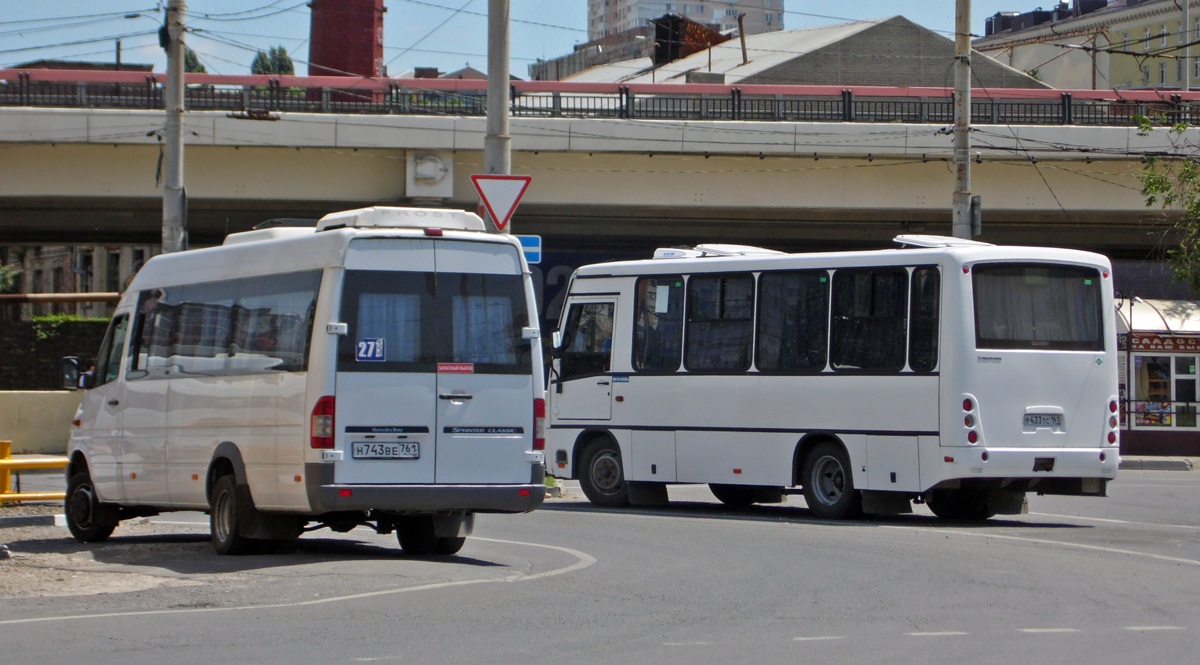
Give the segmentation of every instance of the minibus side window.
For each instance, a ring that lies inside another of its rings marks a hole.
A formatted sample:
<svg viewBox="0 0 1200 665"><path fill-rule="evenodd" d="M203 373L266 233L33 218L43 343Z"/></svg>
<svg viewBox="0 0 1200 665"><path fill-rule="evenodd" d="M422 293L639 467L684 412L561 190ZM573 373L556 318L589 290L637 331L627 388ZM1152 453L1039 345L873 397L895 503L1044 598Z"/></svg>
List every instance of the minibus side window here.
<svg viewBox="0 0 1200 665"><path fill-rule="evenodd" d="M92 387L103 385L111 382L119 378L121 367L121 358L128 326L129 317L123 314L113 320L103 342L94 367Z"/></svg>
<svg viewBox="0 0 1200 665"><path fill-rule="evenodd" d="M855 371L900 372L906 364L907 272L901 268L841 269L834 273L832 311L830 360L835 371Z"/></svg>

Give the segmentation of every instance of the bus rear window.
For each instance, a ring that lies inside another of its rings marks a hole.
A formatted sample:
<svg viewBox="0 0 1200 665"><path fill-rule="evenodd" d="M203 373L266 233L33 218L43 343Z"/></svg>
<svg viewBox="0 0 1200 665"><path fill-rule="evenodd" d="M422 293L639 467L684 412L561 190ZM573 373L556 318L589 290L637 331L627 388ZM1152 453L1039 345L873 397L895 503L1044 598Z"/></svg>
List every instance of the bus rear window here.
<svg viewBox="0 0 1200 665"><path fill-rule="evenodd" d="M1102 351L1104 346L1101 288L1102 282L1099 272L1092 268L1059 265L998 263L977 265L972 267L977 349L1026 349Z"/></svg>

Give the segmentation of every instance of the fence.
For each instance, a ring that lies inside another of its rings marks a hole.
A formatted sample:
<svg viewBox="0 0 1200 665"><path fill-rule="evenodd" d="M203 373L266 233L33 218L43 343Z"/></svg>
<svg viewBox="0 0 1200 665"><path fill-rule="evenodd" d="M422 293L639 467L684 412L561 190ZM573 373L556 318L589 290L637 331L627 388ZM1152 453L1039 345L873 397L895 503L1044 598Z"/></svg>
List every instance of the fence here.
<svg viewBox="0 0 1200 665"><path fill-rule="evenodd" d="M514 117L604 118L674 120L736 120L818 122L928 123L947 124L953 121L953 89L927 88L685 84L610 84L530 81L512 84L510 114ZM275 112L485 116L487 108L486 81L335 77L188 75L184 107L193 110L226 111L238 117L270 120ZM1043 89L973 90L972 124L1134 126L1137 114L1160 118L1164 124L1200 123L1200 94L1171 91L1062 91ZM64 108L163 109L164 74L51 70L0 70L0 105Z"/></svg>

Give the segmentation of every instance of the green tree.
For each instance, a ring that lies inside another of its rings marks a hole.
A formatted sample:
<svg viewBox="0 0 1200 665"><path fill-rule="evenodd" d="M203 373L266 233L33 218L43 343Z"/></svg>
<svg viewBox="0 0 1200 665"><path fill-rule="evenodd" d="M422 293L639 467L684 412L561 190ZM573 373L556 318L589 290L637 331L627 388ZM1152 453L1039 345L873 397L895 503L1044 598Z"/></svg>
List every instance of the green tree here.
<svg viewBox="0 0 1200 665"><path fill-rule="evenodd" d="M267 53L258 51L251 65L251 74L295 75L294 63L283 46L272 46Z"/></svg>
<svg viewBox="0 0 1200 665"><path fill-rule="evenodd" d="M1178 213L1171 228L1173 234L1171 246L1167 251L1167 258L1176 279L1188 285L1192 292L1200 294L1200 146L1189 140L1187 124L1166 124L1162 120L1139 115L1135 118L1139 126L1139 134L1145 136L1157 130L1166 129L1173 148L1164 155L1147 156L1139 177L1147 207L1157 207Z"/></svg>
<svg viewBox="0 0 1200 665"><path fill-rule="evenodd" d="M12 293L17 285L17 278L21 271L18 267L11 265L6 265L0 264L0 293Z"/></svg>
<svg viewBox="0 0 1200 665"><path fill-rule="evenodd" d="M205 66L200 61L197 55L192 49L185 47L184 62L184 68L186 73L198 73L202 74L207 73Z"/></svg>

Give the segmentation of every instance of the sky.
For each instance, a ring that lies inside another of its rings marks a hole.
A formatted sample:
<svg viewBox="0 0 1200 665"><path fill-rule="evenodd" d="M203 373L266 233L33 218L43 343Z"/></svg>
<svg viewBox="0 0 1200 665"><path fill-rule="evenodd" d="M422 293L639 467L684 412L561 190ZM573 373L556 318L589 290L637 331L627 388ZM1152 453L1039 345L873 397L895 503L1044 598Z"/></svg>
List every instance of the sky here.
<svg viewBox="0 0 1200 665"><path fill-rule="evenodd" d="M156 37L166 3L153 0L0 0L0 69L42 59L114 62L119 39L123 64L152 64L155 71L165 71L165 57ZM279 45L288 51L299 75L307 74L310 11L305 0L187 0L187 45L197 54L209 73L230 75L247 74L257 52ZM487 0L385 0L384 31L384 60L388 74L395 77L416 67L435 67L447 73L468 66L487 71ZM586 42L586 0L510 0L510 38L511 74L527 79L529 64L570 53L575 45ZM786 30L900 15L952 38L955 19L955 0L844 0L840 1L786 0L784 25ZM1055 4L1051 1L1027 0L976 1L972 2L972 32L982 36L985 19L1000 11L1026 11ZM762 0L742 0L756 5Z"/></svg>

